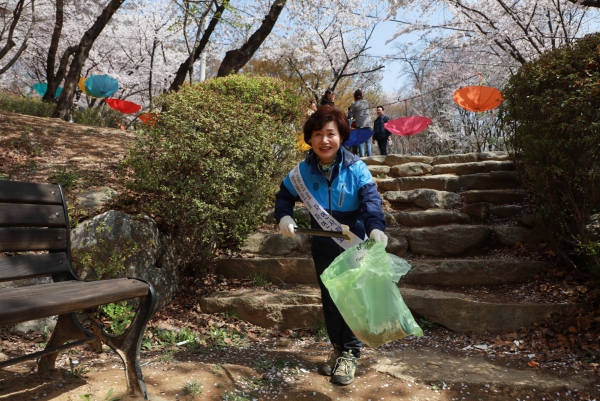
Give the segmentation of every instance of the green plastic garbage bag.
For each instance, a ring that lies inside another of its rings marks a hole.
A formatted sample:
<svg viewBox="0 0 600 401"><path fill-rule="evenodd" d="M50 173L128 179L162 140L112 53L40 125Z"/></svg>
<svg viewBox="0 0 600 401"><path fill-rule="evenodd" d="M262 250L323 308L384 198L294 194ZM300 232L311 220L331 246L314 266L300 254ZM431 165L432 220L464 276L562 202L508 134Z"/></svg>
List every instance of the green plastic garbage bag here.
<svg viewBox="0 0 600 401"><path fill-rule="evenodd" d="M422 336L422 330L418 325L403 300L396 284L402 276L410 270L411 266L403 259L391 254L386 253L383 243L369 240L345 251L335 259L329 267L322 273L321 278L324 284L345 321L358 339L369 346L374 347L411 335Z"/></svg>

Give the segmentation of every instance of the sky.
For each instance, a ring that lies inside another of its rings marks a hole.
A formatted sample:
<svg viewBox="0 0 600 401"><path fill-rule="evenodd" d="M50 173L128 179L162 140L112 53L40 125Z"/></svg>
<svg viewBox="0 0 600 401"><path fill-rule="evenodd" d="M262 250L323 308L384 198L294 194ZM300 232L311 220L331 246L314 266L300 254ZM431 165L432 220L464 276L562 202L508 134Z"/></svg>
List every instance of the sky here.
<svg viewBox="0 0 600 401"><path fill-rule="evenodd" d="M377 56L383 56L393 54L395 53L394 42L386 45L386 41L390 39L399 28L399 24L391 21L384 21L377 26L369 43L372 47L369 51L370 55ZM387 92L394 92L402 86L403 81L402 77L399 77L401 70L401 61L385 61L384 77L381 83L383 89ZM407 40L403 38L400 40Z"/></svg>

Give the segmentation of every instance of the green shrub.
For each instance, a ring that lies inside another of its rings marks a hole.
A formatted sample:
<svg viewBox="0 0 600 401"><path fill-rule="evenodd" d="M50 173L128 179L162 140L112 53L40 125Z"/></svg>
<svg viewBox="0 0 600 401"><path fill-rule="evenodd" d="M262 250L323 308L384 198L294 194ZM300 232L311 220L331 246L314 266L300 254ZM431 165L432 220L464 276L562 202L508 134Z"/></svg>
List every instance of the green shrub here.
<svg viewBox="0 0 600 401"><path fill-rule="evenodd" d="M182 262L196 262L193 267L199 269L206 263L212 261L217 248L236 247L252 232L263 219L262 214L272 203L275 191L284 176L298 160L299 154L295 148L295 138L303 111L301 99L281 81L271 78L253 78L237 75L205 81L201 84L183 87L179 92L167 94L158 101L163 109L157 123L141 133L130 149L123 163L126 183L129 189L138 194L137 200L140 211L159 217L175 236Z"/></svg>
<svg viewBox="0 0 600 401"><path fill-rule="evenodd" d="M80 110L76 108L73 112L73 122L85 125L101 127L120 128L120 126L127 124L123 114L118 111L112 109L105 105L102 105L98 107L84 108Z"/></svg>
<svg viewBox="0 0 600 401"><path fill-rule="evenodd" d="M587 262L590 267L596 262L585 256L585 252L579 252L583 259L578 258L578 250L593 248L585 228L586 223L591 215L599 211L600 191L600 83L600 34L593 34L580 39L571 47L563 47L547 53L535 61L524 65L509 81L504 91L505 102L502 108L501 118L505 127L511 131L513 148L520 156L520 166L535 196L538 207L556 248L564 259L573 267L579 262Z"/></svg>
<svg viewBox="0 0 600 401"><path fill-rule="evenodd" d="M43 117L50 117L55 109L56 105L55 103L43 102L39 97L26 97L18 96L6 93L0 93L0 110L34 116Z"/></svg>

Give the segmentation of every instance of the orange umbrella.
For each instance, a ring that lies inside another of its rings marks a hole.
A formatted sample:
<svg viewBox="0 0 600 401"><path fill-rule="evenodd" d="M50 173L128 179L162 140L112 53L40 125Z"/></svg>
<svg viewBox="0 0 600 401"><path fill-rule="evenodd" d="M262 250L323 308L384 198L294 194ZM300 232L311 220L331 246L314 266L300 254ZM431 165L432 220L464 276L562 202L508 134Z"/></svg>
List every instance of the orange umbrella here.
<svg viewBox="0 0 600 401"><path fill-rule="evenodd" d="M500 91L494 88L485 86L467 86L456 91L453 95L454 101L461 107L467 110L477 112L481 112L493 109L500 105L504 100Z"/></svg>
<svg viewBox="0 0 600 401"><path fill-rule="evenodd" d="M156 113L143 113L145 114L140 114L138 117L142 122L150 126L154 125L157 122L158 116Z"/></svg>

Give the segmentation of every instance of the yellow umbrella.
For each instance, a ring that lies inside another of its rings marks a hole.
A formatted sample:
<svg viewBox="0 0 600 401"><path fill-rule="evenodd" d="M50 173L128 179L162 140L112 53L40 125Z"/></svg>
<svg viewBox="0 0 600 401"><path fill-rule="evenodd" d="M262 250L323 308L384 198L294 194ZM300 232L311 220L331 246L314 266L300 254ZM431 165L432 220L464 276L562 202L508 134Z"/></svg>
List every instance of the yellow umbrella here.
<svg viewBox="0 0 600 401"><path fill-rule="evenodd" d="M304 140L304 135L303 133L299 133L297 136L297 147L299 151L307 151L311 149L311 146L307 144Z"/></svg>

